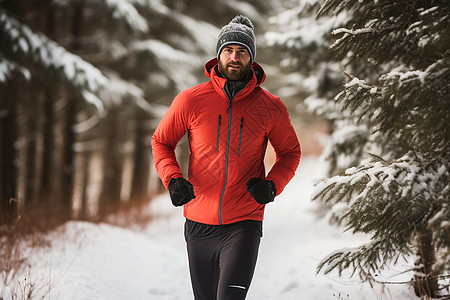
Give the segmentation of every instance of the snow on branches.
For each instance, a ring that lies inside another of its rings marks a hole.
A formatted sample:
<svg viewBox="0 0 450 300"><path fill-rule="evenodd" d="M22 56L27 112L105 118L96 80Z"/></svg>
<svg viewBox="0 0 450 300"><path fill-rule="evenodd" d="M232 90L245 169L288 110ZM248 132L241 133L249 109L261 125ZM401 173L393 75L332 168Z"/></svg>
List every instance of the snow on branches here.
<svg viewBox="0 0 450 300"><path fill-rule="evenodd" d="M358 121L369 122L375 130L379 130L387 136L395 136L411 149L423 152L445 153L449 147L450 130L447 123L441 121L447 118L449 113L450 73L450 61L447 57L436 61L423 69L409 69L404 66L397 67L379 77L378 86L373 86L360 79L350 76L350 82L346 83L343 90L336 96L336 100L342 102L343 109L349 111Z"/></svg>
<svg viewBox="0 0 450 300"><path fill-rule="evenodd" d="M349 65L364 63L371 67L357 75L363 79L352 76L336 99L359 125L366 124L371 131L364 145L363 139L343 149L351 154L351 149L360 149L380 156L355 164L341 175L321 181L317 184L313 197L332 206L330 213L331 219L345 224L348 230L372 235L370 242L358 248L337 250L324 259L318 268L325 271L351 269L364 279L371 280L371 272L405 254L415 252L417 259L415 266L415 287L420 287L430 280L427 292L415 288L417 296L438 294L436 275L447 274L449 269L450 225L450 189L449 185L450 151L448 117L450 113L450 54L448 47L450 5L445 0L429 1L386 0L370 1L344 0L326 0L318 15L335 14L345 11L353 13L345 27L334 31L338 36L331 49L336 56ZM336 143L333 138L336 153L343 153L336 147L346 142ZM348 133L346 138L354 138Z"/></svg>
<svg viewBox="0 0 450 300"><path fill-rule="evenodd" d="M332 218L337 219L344 223L349 231L360 232L372 235L371 242L356 249L337 250L325 258L319 265L319 270L323 269L326 273L336 268L340 271L351 266L359 270L361 277L368 279L368 272L376 270L386 261L395 261L399 257L412 251L413 237L417 231L423 230L429 226L434 226L437 232L442 232L436 235L437 240L448 239L445 233L450 224L444 219L448 211L450 195L450 177L449 162L442 159L430 159L416 153L410 152L404 156L392 162L378 161L359 167L353 167L346 170L344 174L320 181L316 185L312 196L313 200L318 200L335 205L341 209L333 209L330 213Z"/></svg>
<svg viewBox="0 0 450 300"><path fill-rule="evenodd" d="M446 153L449 148L450 129L444 120L448 117L449 111L450 75L450 61L448 57L435 61L422 70L418 69L412 70L393 70L379 78L382 85L382 97L378 98L375 105L381 108L382 113L377 118L381 130L388 133L395 132L401 135L406 142L411 148L424 152Z"/></svg>
<svg viewBox="0 0 450 300"><path fill-rule="evenodd" d="M11 61L0 55L0 82L4 82L8 80L12 75L13 74L18 73L28 80L31 76L29 71L25 68L12 61Z"/></svg>
<svg viewBox="0 0 450 300"><path fill-rule="evenodd" d="M133 5L129 1L119 0L103 0L102 2L108 9L111 13L113 19L125 22L128 27L134 32L143 33L147 32L149 29L146 20L141 16Z"/></svg>
<svg viewBox="0 0 450 300"><path fill-rule="evenodd" d="M12 53L24 55L33 60L33 62L48 69L60 72L69 83L76 87L92 91L96 91L105 85L108 81L101 71L86 61L68 51L42 34L34 32L27 26L18 22L17 20L9 16L4 12L0 10L0 27L5 39L10 41Z"/></svg>

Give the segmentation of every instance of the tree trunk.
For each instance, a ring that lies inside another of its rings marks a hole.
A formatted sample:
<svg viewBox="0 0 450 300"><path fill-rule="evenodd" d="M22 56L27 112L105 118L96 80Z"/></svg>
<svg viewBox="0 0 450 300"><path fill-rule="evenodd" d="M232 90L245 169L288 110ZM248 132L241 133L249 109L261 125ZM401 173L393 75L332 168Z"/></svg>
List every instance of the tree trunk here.
<svg viewBox="0 0 450 300"><path fill-rule="evenodd" d="M62 160L63 167L61 180L62 180L61 186L62 188L60 201L61 207L64 211L65 217L69 218L71 213L73 190L74 172L74 161L75 159L73 147L75 140L75 134L73 130L77 108L76 101L78 100L74 97L69 95L67 99L67 104L65 110L65 116L63 133Z"/></svg>
<svg viewBox="0 0 450 300"><path fill-rule="evenodd" d="M25 177L24 184L25 182L25 192L22 199L23 207L26 211L28 208L33 209L37 203L37 193L36 178L38 147L39 123L38 119L41 115L39 113L39 100L40 92L35 85L31 85L30 89L26 94L26 99L25 106L23 110L24 119L26 147Z"/></svg>
<svg viewBox="0 0 450 300"><path fill-rule="evenodd" d="M62 194L60 199L63 211L66 218L70 218L71 214L74 176L74 168L75 156L73 147L75 142L75 135L73 128L76 123L77 105L78 98L75 90L68 90L69 94L67 96L67 104L65 108L64 126L63 133L63 147L62 162L63 166L62 179ZM71 29L72 37L69 49L75 52L81 48L81 42L80 44L83 16L83 1L75 1L72 8L74 8Z"/></svg>
<svg viewBox="0 0 450 300"><path fill-rule="evenodd" d="M151 138L150 134L146 128L146 116L143 112L138 111L136 115L135 140L135 148L133 160L134 167L133 172L131 196L132 201L148 198L148 192L149 168L151 151L150 142Z"/></svg>
<svg viewBox="0 0 450 300"><path fill-rule="evenodd" d="M16 194L16 182L17 170L14 162L16 158L16 151L14 145L16 141L17 137L16 125L17 101L14 88L12 88L13 84L11 82L7 93L4 89L0 89L0 97L3 99L0 103L0 188L0 224L9 223L13 218L15 214L17 205Z"/></svg>
<svg viewBox="0 0 450 300"><path fill-rule="evenodd" d="M56 78L52 78L47 85L45 83L45 92L43 102L43 127L42 131L43 137L43 142L42 166L40 174L40 192L39 196L41 202L45 201L49 202L53 202L52 183L54 150L55 146L55 139L53 129L55 123L54 102L57 86L57 84L55 84ZM54 7L56 6L49 4L46 8L46 31L49 36L52 37L55 30L55 14Z"/></svg>
<svg viewBox="0 0 450 300"><path fill-rule="evenodd" d="M103 163L103 183L100 201L100 211L104 212L110 208L112 208L111 204L115 205L120 203L120 198L122 181L121 181L123 157L120 153L121 144L120 131L116 125L120 124L118 108L111 108L108 116L106 119L105 127L106 133L105 132L106 143L103 158L104 162Z"/></svg>
<svg viewBox="0 0 450 300"><path fill-rule="evenodd" d="M42 165L40 177L40 197L41 201L46 201L51 202L53 197L52 196L52 186L51 186L53 170L54 144L54 140L53 125L55 121L54 119L53 98L53 92L49 90L51 88L47 88L47 90L43 102L44 100L43 133L43 150Z"/></svg>
<svg viewBox="0 0 450 300"><path fill-rule="evenodd" d="M89 183L90 175L89 177L90 165L92 157L92 156L90 151L86 151L88 152L82 154L83 162L83 167L81 171L83 174L82 176L83 180L81 186L82 191L81 194L81 206L78 217L79 219L86 220L89 218L88 197L87 191Z"/></svg>
<svg viewBox="0 0 450 300"><path fill-rule="evenodd" d="M418 259L416 263L416 271L414 277L414 289L417 296L424 296L433 297L433 298L438 296L438 284L437 279L433 271L432 267L436 260L433 239L433 234L432 229L428 228L418 233L417 241L418 243L418 254L417 252Z"/></svg>

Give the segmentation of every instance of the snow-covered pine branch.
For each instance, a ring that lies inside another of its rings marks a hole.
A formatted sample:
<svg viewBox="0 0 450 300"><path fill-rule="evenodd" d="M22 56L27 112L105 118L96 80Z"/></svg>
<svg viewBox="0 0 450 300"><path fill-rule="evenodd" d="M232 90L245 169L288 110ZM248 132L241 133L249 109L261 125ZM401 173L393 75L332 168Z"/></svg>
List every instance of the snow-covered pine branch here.
<svg viewBox="0 0 450 300"><path fill-rule="evenodd" d="M96 107L96 112L86 119L74 125L73 130L78 134L85 132L87 132L99 124L107 115L107 107L121 105L124 101L128 100L141 109L150 116L160 120L168 108L161 105L149 103L144 97L144 91L139 87L130 82L123 80L115 74L109 72L108 77L108 83L104 88L99 91L99 96L96 95L88 91L83 91L82 96L86 101Z"/></svg>
<svg viewBox="0 0 450 300"><path fill-rule="evenodd" d="M153 39L148 39L150 40L139 41L131 45L130 51L148 53L155 57L155 61L159 69L163 73L158 75L156 71L149 75L151 76L150 81L154 78L161 79L160 85L168 85L171 79L176 85L178 90L184 89L192 85L195 80L192 75L193 69L202 64L199 57L174 48L169 44ZM182 65L185 67L180 67Z"/></svg>
<svg viewBox="0 0 450 300"><path fill-rule="evenodd" d="M81 90L86 89L90 91L96 91L105 85L108 81L100 70L78 56L71 53L59 45L42 34L34 32L27 26L18 22L17 20L9 16L2 10L0 10L0 29L8 43L4 44L9 45L11 52L17 55L19 54L25 56L28 60L49 70L53 70L60 73L67 80L69 84Z"/></svg>
<svg viewBox="0 0 450 300"><path fill-rule="evenodd" d="M127 0L135 6L139 8L143 8L142 7L151 9L153 11L161 15L165 15L169 13L173 13L173 11L171 10L165 5L163 0Z"/></svg>
<svg viewBox="0 0 450 300"><path fill-rule="evenodd" d="M343 77L341 67L331 58L328 50L333 38L330 34L333 28L344 26L348 16L344 13L329 18L315 19L316 14L325 0L303 0L299 1L281 1L282 11L268 20L272 29L264 34L263 42L275 51L282 59L277 66L283 75L281 81L281 88L276 92L287 101L298 102L296 109L300 112L309 111L331 121L329 129L333 127L332 123L338 119L342 119L340 104L335 105L331 100L335 94L334 90L340 87Z"/></svg>
<svg viewBox="0 0 450 300"><path fill-rule="evenodd" d="M143 33L148 32L149 28L146 19L140 14L135 6L146 7L151 7L157 11L162 12L162 11L166 12L166 7L157 0L148 1L150 0L89 0L85 2L99 5L101 10L110 17L113 21L122 23L126 27L132 32L138 33ZM65 5L77 2L80 0L53 0L53 4L58 5Z"/></svg>
<svg viewBox="0 0 450 300"><path fill-rule="evenodd" d="M214 53L216 45L215 43L219 28L216 27L206 22L190 17L186 15L175 12L171 12L174 18L178 20L189 35L192 40L192 43L188 43L184 45L181 50L183 50L189 53L194 53L197 51L192 51L192 46L197 46L198 48L197 54L205 56L200 59L203 61L210 58L210 54ZM202 65L197 58L192 62L193 66L199 63Z"/></svg>
<svg viewBox="0 0 450 300"><path fill-rule="evenodd" d="M143 33L147 32L149 29L147 22L132 4L130 0L89 0L95 2L102 4L106 7L106 11L109 12L113 20L118 21L124 22L127 26L132 32Z"/></svg>
<svg viewBox="0 0 450 300"><path fill-rule="evenodd" d="M279 47L291 53L295 53L307 51L312 48L317 49L327 49L331 43L329 34L331 30L337 26L341 26L345 23L346 15L344 14L318 20L314 20L314 14L320 7L323 2L322 0L308 0L304 1L295 2L292 8L287 9L281 13L270 18L269 21L277 30L265 33L264 38L266 43L271 47Z"/></svg>
<svg viewBox="0 0 450 300"><path fill-rule="evenodd" d="M340 1L332 0L326 0L325 2L320 9L317 14L317 18L318 18L327 14L334 15L338 14L347 9L353 6L358 0L338 0Z"/></svg>
<svg viewBox="0 0 450 300"><path fill-rule="evenodd" d="M366 275L367 270L379 268L381 263L394 259L412 247L415 233L433 224L437 229L448 230L449 224L443 221L441 215L447 216L450 196L450 177L449 162L441 158L426 158L419 154L411 152L397 160L392 162L379 161L356 168L347 169L343 175L333 177L317 183L312 196L313 200L319 200L327 203L344 205L345 209L336 210L332 211L333 217L338 219L346 225L347 229L356 232L363 232L372 236L370 243L356 250L348 251L338 251L324 259L320 266L328 272L335 268L341 270L350 266L357 267L361 275ZM373 260L366 255L375 255L377 252L383 259L377 258ZM439 239L448 239L442 231Z"/></svg>
<svg viewBox="0 0 450 300"><path fill-rule="evenodd" d="M448 95L450 94L450 57L447 53L447 57L437 60L422 70L394 70L380 77L382 97L377 98L375 106L381 107L382 113L377 116L376 120L382 131L390 133L395 132L402 135L404 140L414 149L445 153L450 148L450 129L447 123L439 121L449 118L450 110L450 103Z"/></svg>
<svg viewBox="0 0 450 300"><path fill-rule="evenodd" d="M373 124L377 124L377 128L387 135L396 136L413 149L424 151L430 151L445 152L449 146L450 129L445 122L436 122L447 117L449 113L449 102L447 96L450 92L450 58L444 58L434 62L423 70L415 70L407 71L402 67L382 75L379 80L380 86L373 86L360 79L354 78L344 86L344 90L336 96L336 100L342 101L343 109L349 111L359 121L369 121Z"/></svg>
<svg viewBox="0 0 450 300"><path fill-rule="evenodd" d="M278 31L270 31L264 34L265 39L270 46L281 46L286 47L292 51L301 51L310 47L322 47L326 48L330 45L329 38L329 32L335 27L344 23L345 18L345 14L340 15L315 21L309 12L312 10L317 10L320 5L319 1L301 1L300 4L276 16L270 18L269 22L280 28Z"/></svg>
<svg viewBox="0 0 450 300"><path fill-rule="evenodd" d="M426 61L423 56L428 56L434 53L444 53L448 48L448 42L447 38L450 34L450 27L443 24L450 24L450 8L446 1L426 2L390 1L366 1L348 0L344 1L338 0L327 0L319 12L319 17L326 14L335 15L345 10L355 11L359 17L352 20L351 24L352 28L342 28L335 30L333 34L343 34L330 48L341 58L350 53L351 58L375 59L379 63L386 63L393 60L401 61L406 65L420 64Z"/></svg>
<svg viewBox="0 0 450 300"><path fill-rule="evenodd" d="M103 74L102 71L80 57L69 52L59 45L42 34L34 32L27 26L20 23L16 20L0 10L0 27L4 28L5 37L9 39L12 52L26 57L36 64L42 66L46 69L60 72L69 84L80 90L80 94L86 102L93 104L100 113L107 106L116 104L121 101L118 98L130 97L135 99L135 103L143 109L148 112L152 111L149 104L143 99L143 92L137 86L117 80L112 81ZM0 71L5 70L5 79L7 73L11 71L12 65L16 69L25 72L25 68L16 64L9 63L5 60ZM93 94L102 91L105 97L99 97ZM29 77L30 73L25 73Z"/></svg>
<svg viewBox="0 0 450 300"><path fill-rule="evenodd" d="M337 249L329 254L320 261L317 267L317 273L322 272L327 275L335 269L341 277L346 269L351 271L350 275L358 274L361 280L365 280L372 281L377 274L384 268L386 260L397 264L399 259L411 253L412 249L408 248L407 250L401 248L396 244L392 244L387 240L371 240L371 241L358 247Z"/></svg>
<svg viewBox="0 0 450 300"><path fill-rule="evenodd" d="M14 62L7 59L0 54L0 82L4 82L14 76L14 74L18 74L22 75L25 79L29 80L31 76L29 71L25 67L21 66Z"/></svg>
<svg viewBox="0 0 450 300"><path fill-rule="evenodd" d="M364 205L359 208L368 209L373 209L372 204L389 200L399 201L403 198L412 200L415 199L422 201L442 201L444 196L442 192L449 177L449 162L430 160L418 154L410 152L398 160L391 162L379 161L359 167L353 167L346 170L344 174L323 180L316 184L312 199L335 203L345 201L350 208L356 205ZM355 224L355 231L371 232L369 231L364 231L364 223L359 224ZM376 211L377 215L389 213L384 207L381 211ZM386 205L392 205L395 203L391 202ZM364 206L365 202L368 207Z"/></svg>
<svg viewBox="0 0 450 300"><path fill-rule="evenodd" d="M324 98L319 98L314 94L304 99L304 104L308 111L313 113L319 116L322 116L327 119L331 120L342 119L348 116L343 116L342 108L341 103Z"/></svg>
<svg viewBox="0 0 450 300"><path fill-rule="evenodd" d="M335 174L341 170L345 169L349 166L355 165L359 163L364 155L365 147L361 147L361 145L365 145L368 141L369 133L369 128L364 124L359 125L353 125L343 126L335 131L333 133L325 147L321 155L324 160L328 162L328 174Z"/></svg>
<svg viewBox="0 0 450 300"><path fill-rule="evenodd" d="M118 74L111 73L107 73L109 80L109 84L105 88L101 90L99 94L101 98L107 101L113 105L118 105L122 103L127 99L132 103L141 109L150 116L157 118L162 118L162 117L166 111L166 107L152 103L148 102L145 98L144 91L139 87L131 82L125 80L119 77Z"/></svg>
<svg viewBox="0 0 450 300"><path fill-rule="evenodd" d="M357 79L359 78L352 77L352 80L344 85L344 90L338 94L335 98L338 101L342 101L342 109L347 110L359 121L363 120L366 121L370 121L373 117L377 116L378 109L372 105L373 101L382 95L376 86L372 86L368 84L363 80Z"/></svg>

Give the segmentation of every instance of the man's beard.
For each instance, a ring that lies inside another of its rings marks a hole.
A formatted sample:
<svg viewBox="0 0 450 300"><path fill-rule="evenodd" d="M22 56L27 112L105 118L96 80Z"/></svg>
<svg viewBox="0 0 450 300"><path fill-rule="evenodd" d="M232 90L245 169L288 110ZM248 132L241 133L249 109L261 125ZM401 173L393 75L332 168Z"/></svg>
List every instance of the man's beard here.
<svg viewBox="0 0 450 300"><path fill-rule="evenodd" d="M250 70L250 66L251 66L250 62L246 65L245 66L238 62L228 63L224 66L219 60L219 69L220 71L227 79L232 80L245 80ZM239 66L240 68L236 70L232 69L231 70L228 68L230 65Z"/></svg>

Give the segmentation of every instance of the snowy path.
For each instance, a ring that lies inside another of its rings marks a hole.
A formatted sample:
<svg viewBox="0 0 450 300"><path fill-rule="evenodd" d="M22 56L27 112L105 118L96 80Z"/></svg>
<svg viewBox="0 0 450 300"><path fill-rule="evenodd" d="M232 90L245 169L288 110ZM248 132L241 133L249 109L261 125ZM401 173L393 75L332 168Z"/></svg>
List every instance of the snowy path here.
<svg viewBox="0 0 450 300"><path fill-rule="evenodd" d="M29 258L31 263L29 279L35 284L34 299L41 299L43 294L45 299L75 300L80 299L131 300L158 299L185 300L192 299L183 234L183 219L181 209L172 207L167 196L163 195L153 201L149 209L162 216L152 223L143 231L134 231L103 224L99 225L82 222L71 222L64 226L64 235L55 233L53 248L35 252ZM337 248L356 246L363 242L363 238L341 233L341 229L331 227L322 220L317 220L312 210L315 204L308 200L312 190L312 180L320 174L320 164L316 161L307 159L302 161L296 176L281 195L267 207L264 225L264 234L260 249L260 254L253 282L248 295L248 300L349 299L415 299L412 290L404 285L375 286L374 288L358 283L357 279L340 279L335 274L327 276L315 274L318 261ZM410 279L408 275L388 278L392 281L401 281ZM391 270L395 274L400 272ZM6 295L11 291L6 290Z"/></svg>

